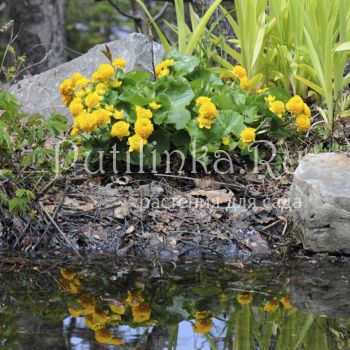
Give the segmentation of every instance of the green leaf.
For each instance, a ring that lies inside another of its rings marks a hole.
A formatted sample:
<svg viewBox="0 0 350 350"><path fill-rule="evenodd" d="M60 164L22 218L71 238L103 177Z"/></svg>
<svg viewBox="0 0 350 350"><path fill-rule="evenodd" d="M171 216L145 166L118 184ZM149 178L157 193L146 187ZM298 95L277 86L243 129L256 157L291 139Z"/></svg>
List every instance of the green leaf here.
<svg viewBox="0 0 350 350"><path fill-rule="evenodd" d="M245 129L244 119L246 118L244 116L238 113L231 110L226 110L222 111L219 111L217 118L217 121L225 131L225 133L230 133L234 134L237 138L241 138L240 137L241 132Z"/></svg>
<svg viewBox="0 0 350 350"><path fill-rule="evenodd" d="M154 148L160 153L158 154L162 154L166 151L169 150L170 146L170 142L169 140L170 138L168 134L161 130L156 130L156 131L152 133L148 140L149 143L153 143L156 142L156 145L155 143Z"/></svg>
<svg viewBox="0 0 350 350"><path fill-rule="evenodd" d="M176 75L180 76L184 76L188 74L193 72L200 62L199 58L195 56L187 55L179 53L179 52L174 51L164 56L164 59L173 59L175 63L171 66L175 72Z"/></svg>
<svg viewBox="0 0 350 350"><path fill-rule="evenodd" d="M167 94L171 105L167 118L166 123L174 125L177 130L183 129L190 120L191 118L191 114L186 108L191 102L194 97L194 93L191 87L186 79L179 77L172 77L170 76L163 79L157 81L157 85L156 92L157 95L161 93Z"/></svg>
<svg viewBox="0 0 350 350"><path fill-rule="evenodd" d="M145 81L151 77L151 75L150 73L146 71L141 71L137 70L135 71L131 71L125 74L123 80L123 84L127 84L140 82Z"/></svg>
<svg viewBox="0 0 350 350"><path fill-rule="evenodd" d="M334 49L334 52L337 52L350 51L350 42L347 42L343 43L338 46Z"/></svg>
<svg viewBox="0 0 350 350"><path fill-rule="evenodd" d="M128 86L124 91L119 97L119 100L126 102L128 102L134 105L137 105L144 106L150 103L153 98L154 100L154 87L151 82L146 81L148 82L140 82L138 83L134 86Z"/></svg>

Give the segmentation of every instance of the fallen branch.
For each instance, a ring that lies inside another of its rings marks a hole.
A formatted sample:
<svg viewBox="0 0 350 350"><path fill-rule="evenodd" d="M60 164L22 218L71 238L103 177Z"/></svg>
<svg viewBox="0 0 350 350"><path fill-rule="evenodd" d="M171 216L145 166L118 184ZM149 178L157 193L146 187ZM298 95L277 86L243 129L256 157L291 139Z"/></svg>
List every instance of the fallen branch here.
<svg viewBox="0 0 350 350"><path fill-rule="evenodd" d="M44 206L40 203L39 204L39 205L44 213L52 224L60 234L67 243L75 252L79 257L82 257L78 251L71 243L68 239L66 235L60 228L55 221L47 211Z"/></svg>

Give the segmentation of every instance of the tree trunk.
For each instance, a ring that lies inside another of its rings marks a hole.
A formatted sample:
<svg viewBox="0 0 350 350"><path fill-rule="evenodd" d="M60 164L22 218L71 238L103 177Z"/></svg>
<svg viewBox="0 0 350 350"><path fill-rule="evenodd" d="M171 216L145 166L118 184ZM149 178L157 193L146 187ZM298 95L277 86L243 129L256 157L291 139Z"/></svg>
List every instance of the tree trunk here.
<svg viewBox="0 0 350 350"><path fill-rule="evenodd" d="M10 5L10 18L15 20L15 32L20 32L15 47L20 55L25 54L27 58L26 63L29 73L36 74L57 66L62 63L66 62L65 41L66 16L67 0L11 0Z"/></svg>
<svg viewBox="0 0 350 350"><path fill-rule="evenodd" d="M149 31L147 26L148 18L146 14L143 10L138 4L135 0L131 0L131 4L133 12L133 16L137 18L137 20L135 20L135 32L139 31L147 36ZM144 3L147 5L147 2Z"/></svg>

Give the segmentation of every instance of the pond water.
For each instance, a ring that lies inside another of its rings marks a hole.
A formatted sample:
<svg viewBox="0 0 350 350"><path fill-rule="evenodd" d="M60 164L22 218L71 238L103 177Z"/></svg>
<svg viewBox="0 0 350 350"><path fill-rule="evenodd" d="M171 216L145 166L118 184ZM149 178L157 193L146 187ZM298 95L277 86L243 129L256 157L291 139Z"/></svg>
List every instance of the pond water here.
<svg viewBox="0 0 350 350"><path fill-rule="evenodd" d="M101 260L87 259L83 262L67 262L63 267L54 261L35 265L29 263L3 264L0 273L0 349L49 350L73 349L80 350L109 349L176 349L181 350L204 349L227 349L240 350L261 349L297 350L350 349L350 329L349 264L293 263L283 267L279 264L247 265L241 262L231 263L208 262L199 264L188 262L168 264L127 261L122 262L108 258Z"/></svg>

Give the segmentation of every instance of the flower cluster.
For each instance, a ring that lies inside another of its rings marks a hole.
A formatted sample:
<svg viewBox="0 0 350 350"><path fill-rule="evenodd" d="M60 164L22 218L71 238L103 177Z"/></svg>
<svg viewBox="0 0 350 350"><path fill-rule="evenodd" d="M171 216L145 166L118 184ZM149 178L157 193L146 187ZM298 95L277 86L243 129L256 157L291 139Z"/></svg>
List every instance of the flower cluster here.
<svg viewBox="0 0 350 350"><path fill-rule="evenodd" d="M289 295L285 295L287 296L284 296L278 300L277 298L273 298L272 300L268 301L264 304L263 309L266 312L273 312L279 309L280 303L281 303L286 310L291 310L293 307L290 301ZM253 300L253 295L249 293L239 293L237 297L237 299L238 303L242 305L246 305L250 304Z"/></svg>
<svg viewBox="0 0 350 350"><path fill-rule="evenodd" d="M62 96L62 100L69 109L74 118L74 122L72 131L72 135L77 135L81 133L92 133L98 128L111 124L114 119L123 119L123 111L116 110L114 106L108 105L105 100L105 95L108 90L116 90L122 85L122 81L118 81L117 74L118 69L122 69L126 64L125 60L118 58L111 64L103 64L99 66L90 79L84 76L80 73L75 73L71 78L64 80L59 89Z"/></svg>
<svg viewBox="0 0 350 350"><path fill-rule="evenodd" d="M276 96L268 95L265 99L269 105L269 110L273 113L277 115L278 117L282 118L286 111L290 112L295 118L295 125L297 130L301 132L307 132L311 125L311 111L310 109L300 96L297 95L291 98L286 105L282 101L276 100Z"/></svg>
<svg viewBox="0 0 350 350"><path fill-rule="evenodd" d="M241 66L235 66L233 69L233 73L235 77L239 80L240 84L240 88L243 90L248 91L250 87L247 72L245 68Z"/></svg>
<svg viewBox="0 0 350 350"><path fill-rule="evenodd" d="M84 278L79 274L67 269L62 268L60 272L62 277L61 284L67 291L76 297L76 302L72 305L68 306L68 312L73 317L83 317L86 326L95 332L95 339L100 343L105 344L118 345L123 344L123 339L118 337L113 337L112 333L108 328L118 325L126 315L128 307L130 306L132 318L134 323L144 323L150 320L151 314L151 309L149 305L142 296L140 291L128 291L128 296L124 301L118 300L113 300L107 305L101 305L97 300L86 293L81 285L81 280Z"/></svg>
<svg viewBox="0 0 350 350"><path fill-rule="evenodd" d="M199 116L198 115L197 119L199 125L199 128L204 129L202 128L210 129L218 113L217 109L215 105L212 101L211 98L204 96L200 96L202 97L197 98L196 103L197 106L199 106L198 112Z"/></svg>
<svg viewBox="0 0 350 350"><path fill-rule="evenodd" d="M286 106L287 110L295 117L295 124L298 131L305 132L310 128L311 124L311 113L310 109L300 96L296 95L290 99Z"/></svg>
<svg viewBox="0 0 350 350"><path fill-rule="evenodd" d="M213 160L213 154L224 149L231 151L239 149L242 155L253 157L253 150L249 146L257 140L259 134L270 140L293 137L296 131L307 131L310 126L311 111L299 96L291 97L285 90L273 88L255 89L254 78L249 82L247 71L243 66L234 66L231 71L224 71L220 78L235 79L240 85L219 78L216 73L200 65L200 60L196 57L174 53L167 54L162 62L155 67L155 75L157 79L150 79L150 73L139 71L124 72L127 62L119 57L99 66L90 79L77 72L59 86L63 101L69 108L74 120L72 136L81 135L79 139L87 152L92 151L91 162L96 162L98 151L108 155L115 145L118 152L118 161L125 161L137 165L142 158L147 167L156 160L158 166L165 151L184 146L194 158L202 157L208 163ZM182 145L182 141L178 137L188 141L188 145ZM134 153L130 157L128 151Z"/></svg>

